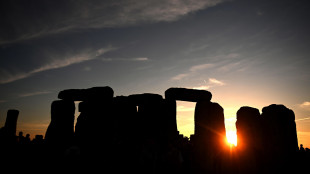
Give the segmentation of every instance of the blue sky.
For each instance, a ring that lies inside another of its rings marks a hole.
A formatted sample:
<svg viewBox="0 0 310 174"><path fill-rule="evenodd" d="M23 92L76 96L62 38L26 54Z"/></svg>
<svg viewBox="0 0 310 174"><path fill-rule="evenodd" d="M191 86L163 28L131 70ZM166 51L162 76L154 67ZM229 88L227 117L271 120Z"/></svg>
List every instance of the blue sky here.
<svg viewBox="0 0 310 174"><path fill-rule="evenodd" d="M33 134L44 134L50 119L50 103L57 99L57 95L60 90L74 88L87 88L95 86L109 86L113 88L116 96L149 92L161 94L170 87L183 87L209 90L213 95L212 101L218 102L224 109L228 129L233 129L236 111L242 106L251 106L260 109L273 103L282 104L295 111L299 142L310 147L310 119L310 95L309 91L310 85L310 49L309 1L280 0L271 1L263 0L252 1L240 0L182 0L160 1L156 0L86 1L5 1L1 1L0 58L0 125L4 124L7 109L14 108L20 110L18 129ZM179 129L192 126L193 111L192 104L180 102L178 106Z"/></svg>

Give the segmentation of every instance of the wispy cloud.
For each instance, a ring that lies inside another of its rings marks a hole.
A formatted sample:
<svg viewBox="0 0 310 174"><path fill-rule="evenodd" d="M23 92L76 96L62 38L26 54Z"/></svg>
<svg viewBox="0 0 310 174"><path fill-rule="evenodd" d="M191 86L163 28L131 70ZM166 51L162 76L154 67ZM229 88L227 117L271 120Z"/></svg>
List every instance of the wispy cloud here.
<svg viewBox="0 0 310 174"><path fill-rule="evenodd" d="M25 93L18 96L22 97L26 97L40 95L52 93L49 91L35 91L37 92Z"/></svg>
<svg viewBox="0 0 310 174"><path fill-rule="evenodd" d="M5 103L7 101L5 100L0 100L0 103Z"/></svg>
<svg viewBox="0 0 310 174"><path fill-rule="evenodd" d="M139 61L137 62L144 61L149 61L150 59L146 57L139 57L135 58L103 58L100 60L109 62L114 61Z"/></svg>
<svg viewBox="0 0 310 174"><path fill-rule="evenodd" d="M300 104L299 103L299 107L303 108L304 109L310 109L310 102L308 101L306 101L304 102Z"/></svg>
<svg viewBox="0 0 310 174"><path fill-rule="evenodd" d="M200 65L196 65L189 68L191 69L188 69L192 72L195 72L206 69L210 68L214 66L214 64L202 64Z"/></svg>
<svg viewBox="0 0 310 174"><path fill-rule="evenodd" d="M134 58L131 60L136 61L146 61L150 60L146 57L140 57L138 58Z"/></svg>
<svg viewBox="0 0 310 174"><path fill-rule="evenodd" d="M209 78L209 84L211 85L222 86L226 84L222 81L218 80L214 78Z"/></svg>
<svg viewBox="0 0 310 174"><path fill-rule="evenodd" d="M299 121L310 120L310 117L304 117L306 118L297 119L294 121Z"/></svg>
<svg viewBox="0 0 310 174"><path fill-rule="evenodd" d="M187 72L186 73L182 73L175 76L170 79L173 80L181 80L185 78L186 77L187 77L191 76L200 71L208 69L213 67L215 65L213 64L201 64L199 65L191 66Z"/></svg>
<svg viewBox="0 0 310 174"><path fill-rule="evenodd" d="M72 30L90 28L105 28L129 26L144 23L152 23L166 21L166 22L178 20L181 17L193 12L217 5L226 0L175 0L171 1L163 0L146 0L142 1L138 0L102 1L101 0L83 1L65 1L61 3L51 0L50 0L36 2L35 8L40 8L45 10L34 10L32 3L18 3L18 2L6 4L6 7L3 13L7 15L1 15L0 19L4 24L0 31L0 44L16 42L23 40L31 39L53 34L64 33ZM19 13L16 13L16 7L19 7ZM57 7L58 13L53 12ZM11 33L10 37L5 33ZM14 26L12 23L14 20ZM63 8L58 8L60 6Z"/></svg>
<svg viewBox="0 0 310 174"><path fill-rule="evenodd" d="M223 86L226 85L224 82L214 78L210 78L209 77L208 82L204 81L205 83L204 85L193 87L189 87L189 88L201 90L207 90L211 88L219 86Z"/></svg>
<svg viewBox="0 0 310 174"><path fill-rule="evenodd" d="M190 75L188 74L179 74L171 78L173 80L180 80Z"/></svg>
<svg viewBox="0 0 310 174"><path fill-rule="evenodd" d="M104 54L105 53L117 49L111 46L107 46L109 47L99 49L95 51L86 51L75 55L71 55L66 57L61 58L63 59L56 58L58 59L53 59L49 62L43 65L28 72L9 73L9 72L4 70L0 70L0 84L4 84L12 82L29 77L34 74L37 73L49 70L61 68L69 66L75 64L91 60L96 58Z"/></svg>

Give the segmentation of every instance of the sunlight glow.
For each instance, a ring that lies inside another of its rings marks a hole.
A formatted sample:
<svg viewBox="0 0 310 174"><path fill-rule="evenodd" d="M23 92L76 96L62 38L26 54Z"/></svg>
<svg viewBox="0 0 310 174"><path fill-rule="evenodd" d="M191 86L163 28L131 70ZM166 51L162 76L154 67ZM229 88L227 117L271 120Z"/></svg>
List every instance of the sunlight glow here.
<svg viewBox="0 0 310 174"><path fill-rule="evenodd" d="M231 145L237 146L237 136L235 131L227 131L226 134L227 139L227 143Z"/></svg>

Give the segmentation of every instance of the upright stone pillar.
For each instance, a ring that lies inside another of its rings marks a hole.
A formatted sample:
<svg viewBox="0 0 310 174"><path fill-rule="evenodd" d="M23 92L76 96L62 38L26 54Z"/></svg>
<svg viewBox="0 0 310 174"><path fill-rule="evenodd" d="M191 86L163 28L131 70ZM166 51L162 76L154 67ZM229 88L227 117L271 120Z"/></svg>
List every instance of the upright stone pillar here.
<svg viewBox="0 0 310 174"><path fill-rule="evenodd" d="M6 132L7 136L11 137L15 137L16 135L17 122L18 118L19 112L18 110L10 109L9 111L8 109L6 121L5 123L5 127L4 125Z"/></svg>
<svg viewBox="0 0 310 174"><path fill-rule="evenodd" d="M237 112L237 119L236 123L237 135L237 142L238 148L242 150L242 149L246 150L247 149L262 149L261 145L262 137L261 133L262 129L260 115L259 110L255 108L249 107L241 107Z"/></svg>
<svg viewBox="0 0 310 174"><path fill-rule="evenodd" d="M138 130L136 129L138 125L137 124L137 108L135 104L126 96L118 96L113 99L113 117L115 117L114 124L113 122L115 128L116 138L118 142L127 141L136 135Z"/></svg>
<svg viewBox="0 0 310 174"><path fill-rule="evenodd" d="M208 101L197 101L195 109L195 137L194 148L195 162L197 165L197 170L205 172L216 172L217 167L220 163L222 156L221 156L226 145L226 132L225 128L223 108L219 104Z"/></svg>
<svg viewBox="0 0 310 174"><path fill-rule="evenodd" d="M138 126L140 130L138 131L142 139L156 139L160 137L161 127L163 126L161 126L165 120L161 120L163 112L163 99L161 95L155 94L146 93L144 94L139 94L131 95L129 96L130 100L138 106L138 119L139 126Z"/></svg>
<svg viewBox="0 0 310 174"><path fill-rule="evenodd" d="M164 99L163 102L163 111L161 120L163 120L163 126L161 132L161 136L167 139L167 140L171 140L175 139L178 135L177 122L176 118L177 112L177 108L176 101L174 100L168 99Z"/></svg>
<svg viewBox="0 0 310 174"><path fill-rule="evenodd" d="M266 171L272 173L279 173L292 172L296 168L295 163L296 153L298 150L298 143L296 127L295 118L294 112L283 105L277 105L273 104L263 108L262 112L263 134L263 144L265 151L266 156L264 157L266 160Z"/></svg>
<svg viewBox="0 0 310 174"><path fill-rule="evenodd" d="M287 108L283 105L276 105L274 104L263 108L262 117L264 129L264 137L266 138L264 142L265 147L272 151L281 153L286 152L293 153L298 151L298 143L296 127L295 119L295 115L293 111Z"/></svg>
<svg viewBox="0 0 310 174"><path fill-rule="evenodd" d="M74 121L75 105L73 101L63 100L56 100L58 101L53 101L51 107L51 121L48 127L45 135L45 139L48 144L60 146L70 146L73 142L72 143L74 136Z"/></svg>
<svg viewBox="0 0 310 174"><path fill-rule="evenodd" d="M238 148L237 155L236 159L232 159L239 165L235 166L239 169L239 173L262 173L261 168L264 166L262 162L266 159L262 158L263 151L262 142L262 134L261 132L263 128L261 124L261 120L259 110L255 108L249 107L241 107L237 112L237 119L236 123L237 135L237 150Z"/></svg>

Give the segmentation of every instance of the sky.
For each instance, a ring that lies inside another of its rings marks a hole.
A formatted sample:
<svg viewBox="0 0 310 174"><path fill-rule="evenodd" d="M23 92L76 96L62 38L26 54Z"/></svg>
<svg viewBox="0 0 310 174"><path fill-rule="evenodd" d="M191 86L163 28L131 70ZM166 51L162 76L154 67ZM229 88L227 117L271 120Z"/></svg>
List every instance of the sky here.
<svg viewBox="0 0 310 174"><path fill-rule="evenodd" d="M226 131L235 131L236 113L241 106L257 107L262 113L262 108L271 104L282 104L294 111L297 127L299 144L310 147L310 47L310 3L306 0L250 0L121 0L60 1L56 0L2 0L0 6L0 128L4 125L8 108L20 110L17 128L18 132L30 133L33 138L37 134L44 135L50 120L50 108L52 101L57 100L58 92L65 89L88 88L96 86L109 86L113 88L115 96L148 93L163 94L169 87L179 87L208 90L213 94L212 101L220 104L224 108ZM194 124L193 120L195 103L178 101L177 123L179 132L187 136L193 133Z"/></svg>

